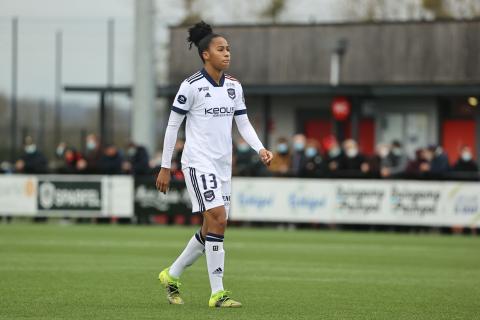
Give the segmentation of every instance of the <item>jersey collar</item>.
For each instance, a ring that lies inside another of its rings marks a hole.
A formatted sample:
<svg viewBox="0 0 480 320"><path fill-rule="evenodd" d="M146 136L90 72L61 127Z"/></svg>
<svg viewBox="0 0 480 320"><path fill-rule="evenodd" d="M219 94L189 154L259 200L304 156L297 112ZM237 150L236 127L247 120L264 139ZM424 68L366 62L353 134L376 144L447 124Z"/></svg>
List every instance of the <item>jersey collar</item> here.
<svg viewBox="0 0 480 320"><path fill-rule="evenodd" d="M219 84L218 84L215 82L204 68L203 69L202 67L201 72L208 81L215 87L222 87L224 83L225 79L225 73L222 73L222 75L220 79Z"/></svg>

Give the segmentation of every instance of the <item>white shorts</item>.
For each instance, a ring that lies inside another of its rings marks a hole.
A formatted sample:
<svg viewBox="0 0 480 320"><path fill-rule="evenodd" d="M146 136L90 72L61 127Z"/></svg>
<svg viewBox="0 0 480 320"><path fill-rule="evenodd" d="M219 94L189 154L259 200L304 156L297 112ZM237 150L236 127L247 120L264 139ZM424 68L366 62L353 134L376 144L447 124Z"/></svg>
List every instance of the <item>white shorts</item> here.
<svg viewBox="0 0 480 320"><path fill-rule="evenodd" d="M182 169L185 179L186 186L192 203L192 214L203 213L203 212L215 207L224 206L226 211L227 219L229 214L231 193L231 180L220 180L214 173L207 173L197 170L194 168L187 167Z"/></svg>

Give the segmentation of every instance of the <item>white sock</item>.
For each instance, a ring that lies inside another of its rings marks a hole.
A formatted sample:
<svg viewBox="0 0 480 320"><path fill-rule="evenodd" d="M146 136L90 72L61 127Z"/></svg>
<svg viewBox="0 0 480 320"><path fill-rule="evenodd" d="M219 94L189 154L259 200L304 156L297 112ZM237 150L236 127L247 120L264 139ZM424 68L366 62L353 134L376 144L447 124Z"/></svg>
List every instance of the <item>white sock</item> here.
<svg viewBox="0 0 480 320"><path fill-rule="evenodd" d="M223 240L224 236L211 233L208 233L205 239L205 250L206 254L207 266L211 288L213 294L221 290L224 290L223 285L224 264L224 260L225 254L223 247Z"/></svg>
<svg viewBox="0 0 480 320"><path fill-rule="evenodd" d="M172 277L179 278L186 267L192 265L203 253L205 249L205 242L201 235L200 229L190 240L187 245L183 251L180 255L170 267L169 269L169 273Z"/></svg>

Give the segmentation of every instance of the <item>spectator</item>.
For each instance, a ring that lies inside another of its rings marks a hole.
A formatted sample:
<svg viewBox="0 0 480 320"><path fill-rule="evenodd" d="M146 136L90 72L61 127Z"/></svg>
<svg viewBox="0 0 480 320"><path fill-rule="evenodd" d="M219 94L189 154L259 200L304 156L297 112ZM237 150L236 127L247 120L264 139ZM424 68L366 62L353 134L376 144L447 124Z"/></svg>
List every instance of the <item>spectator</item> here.
<svg viewBox="0 0 480 320"><path fill-rule="evenodd" d="M338 143L338 142L334 136L328 136L322 140L324 150L326 150L325 164L329 175L335 175L339 169L340 161L342 157L342 151Z"/></svg>
<svg viewBox="0 0 480 320"><path fill-rule="evenodd" d="M138 145L133 142L130 142L127 147L127 160L123 162L122 168L124 172L129 173L135 175L148 175L151 171L149 164L149 157L148 152L144 146Z"/></svg>
<svg viewBox="0 0 480 320"><path fill-rule="evenodd" d="M103 154L98 163L98 168L100 173L109 175L120 174L122 173L122 169L123 157L118 150L117 147L112 144L110 144L105 147Z"/></svg>
<svg viewBox="0 0 480 320"><path fill-rule="evenodd" d="M13 167L11 163L7 161L4 161L0 163L0 173L7 173L9 174L13 172Z"/></svg>
<svg viewBox="0 0 480 320"><path fill-rule="evenodd" d="M15 166L15 172L20 173L25 173L36 174L47 173L47 160L41 151L38 150L36 145L31 137L27 136L25 139L24 150L24 154L16 161Z"/></svg>
<svg viewBox="0 0 480 320"><path fill-rule="evenodd" d="M77 165L78 161L82 160L82 155L75 149L70 147L66 147L62 152L62 162L59 168L58 167L58 172L64 174L73 174L78 173L77 169ZM57 157L59 153L59 152L57 152ZM58 147L57 150L58 151Z"/></svg>
<svg viewBox="0 0 480 320"><path fill-rule="evenodd" d="M63 158L64 153L67 147L67 146L66 142L60 142L57 147L55 153L57 158L62 160Z"/></svg>
<svg viewBox="0 0 480 320"><path fill-rule="evenodd" d="M382 170L382 177L399 177L406 173L405 172L407 168L408 163L408 159L404 151L403 146L398 140L394 140L392 143L389 156L391 165L389 168L388 166Z"/></svg>
<svg viewBox="0 0 480 320"><path fill-rule="evenodd" d="M291 172L293 176L299 176L302 169L305 165L305 159L306 161L305 152L305 147L306 139L305 135L301 134L297 134L292 137L293 152L291 158Z"/></svg>
<svg viewBox="0 0 480 320"><path fill-rule="evenodd" d="M235 149L234 174L240 176L257 176L261 174L261 168L264 167L260 160L259 156L257 154L248 144L243 138L240 138L237 143Z"/></svg>
<svg viewBox="0 0 480 320"><path fill-rule="evenodd" d="M307 141L305 152L305 158L304 165L301 169L299 176L304 177L320 177L325 175L326 168L326 164L323 159L319 151L318 145L317 141L313 139Z"/></svg>
<svg viewBox="0 0 480 320"><path fill-rule="evenodd" d="M343 155L340 160L339 166L339 170L343 171L342 174L344 176L356 177L361 176L369 171L369 166L364 155L360 154L358 146L356 142L352 139L348 139L343 142Z"/></svg>
<svg viewBox="0 0 480 320"><path fill-rule="evenodd" d="M381 143L376 146L375 154L370 161L370 176L374 178L386 178L390 176L390 169L388 169L392 167L392 160L390 156L390 150L389 145Z"/></svg>
<svg viewBox="0 0 480 320"><path fill-rule="evenodd" d="M270 172L277 176L287 176L291 173L289 172L291 162L288 143L288 139L282 137L277 140L276 150L273 159L269 168Z"/></svg>
<svg viewBox="0 0 480 320"><path fill-rule="evenodd" d="M431 165L430 171L433 176L437 177L441 177L449 171L450 169L448 158L447 154L446 154L441 146L437 145L438 146L432 146L429 148L431 152L432 156Z"/></svg>
<svg viewBox="0 0 480 320"><path fill-rule="evenodd" d="M478 166L474 160L473 157L472 151L470 147L465 145L461 149L459 157L453 168L453 171L458 172L478 172Z"/></svg>
<svg viewBox="0 0 480 320"><path fill-rule="evenodd" d="M99 166L99 162L102 155L102 149L99 140L96 135L92 134L88 134L86 138L86 151L82 159L77 162L77 169L79 173L94 174L101 174Z"/></svg>
<svg viewBox="0 0 480 320"><path fill-rule="evenodd" d="M410 162L407 167L406 172L407 176L411 178L424 178L429 177L430 169L431 168L430 163L432 157L432 153L429 149L421 148L416 150L415 155L415 159Z"/></svg>

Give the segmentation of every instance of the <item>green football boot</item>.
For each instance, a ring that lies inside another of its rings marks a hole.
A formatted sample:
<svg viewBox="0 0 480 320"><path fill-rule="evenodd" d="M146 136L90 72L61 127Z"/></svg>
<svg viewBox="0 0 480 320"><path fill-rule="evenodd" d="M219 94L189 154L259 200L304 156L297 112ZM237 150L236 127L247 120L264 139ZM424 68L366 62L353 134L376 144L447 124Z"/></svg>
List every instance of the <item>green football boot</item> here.
<svg viewBox="0 0 480 320"><path fill-rule="evenodd" d="M167 298L170 304L174 304L179 305L184 304L184 302L180 295L179 290L180 285L179 279L170 276L169 271L168 273L169 268L165 268L159 275L159 279L162 285L166 288L167 294Z"/></svg>
<svg viewBox="0 0 480 320"><path fill-rule="evenodd" d="M221 290L212 295L209 300L209 307L232 308L237 308L242 306L243 305L239 302L234 300L229 297L230 292L229 291Z"/></svg>

